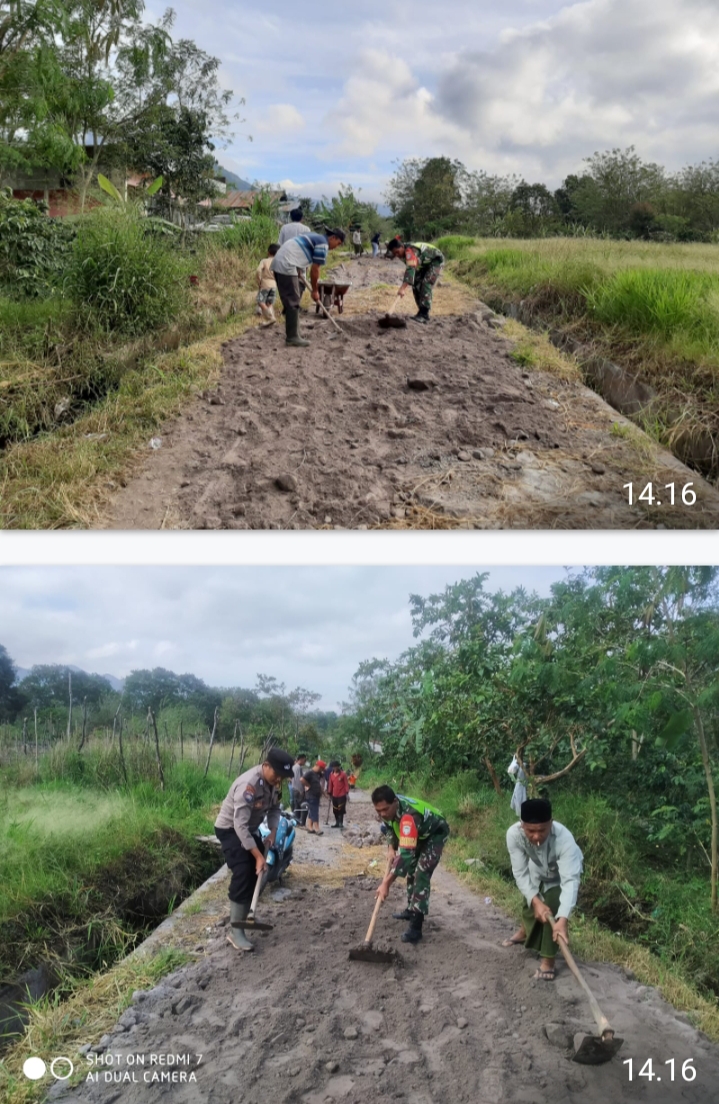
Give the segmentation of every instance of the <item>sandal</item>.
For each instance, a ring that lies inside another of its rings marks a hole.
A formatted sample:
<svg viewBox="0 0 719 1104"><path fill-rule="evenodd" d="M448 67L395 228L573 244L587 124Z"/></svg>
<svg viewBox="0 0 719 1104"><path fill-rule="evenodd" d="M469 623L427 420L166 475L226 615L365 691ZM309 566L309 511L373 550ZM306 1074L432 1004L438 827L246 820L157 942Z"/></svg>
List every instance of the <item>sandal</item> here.
<svg viewBox="0 0 719 1104"><path fill-rule="evenodd" d="M532 976L532 980L555 981L556 972L555 969L538 969Z"/></svg>
<svg viewBox="0 0 719 1104"><path fill-rule="evenodd" d="M502 941L501 944L502 947L518 946L523 946L526 940L526 936L522 939L510 938Z"/></svg>

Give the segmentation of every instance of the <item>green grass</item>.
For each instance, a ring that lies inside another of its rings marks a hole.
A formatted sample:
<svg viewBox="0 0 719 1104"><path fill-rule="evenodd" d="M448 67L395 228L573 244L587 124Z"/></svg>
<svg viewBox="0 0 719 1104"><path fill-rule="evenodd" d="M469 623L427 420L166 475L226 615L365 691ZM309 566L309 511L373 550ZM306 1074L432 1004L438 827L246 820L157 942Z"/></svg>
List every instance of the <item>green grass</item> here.
<svg viewBox="0 0 719 1104"><path fill-rule="evenodd" d="M559 792L553 799L555 817L572 831L584 855L584 869L578 907L572 921L573 942L580 956L616 962L632 969L646 984L661 985L664 995L678 1007L695 1013L695 1019L711 1036L719 1041L719 921L710 908L709 881L661 865L661 848L645 843L644 833L600 795ZM444 813L453 829L446 860L475 892L492 897L497 905L519 920L522 902L513 880L505 839L506 831L517 819L510 806L510 792L499 794L480 783L471 771L441 781L430 772L404 775L390 769L384 772L362 770L361 787L367 789L387 781L399 791L428 799ZM481 863L467 868L465 858L479 859Z"/></svg>
<svg viewBox="0 0 719 1104"><path fill-rule="evenodd" d="M165 756L166 789L160 791L152 753L147 756L144 779L139 773L140 760L128 753L131 781L127 789L115 786L107 756L96 750L78 758L76 752L68 753L61 764L57 754L40 761L40 778L35 784L5 785L0 792L0 883L4 887L0 907L0 964L7 976L45 959L57 961L60 971L81 972L113 960L126 951L138 931L166 910L168 901L179 901L216 868L215 856L195 841L195 835L211 833L214 809L227 792L227 774L218 762L203 779L203 768L191 761L173 763ZM147 902L138 911L138 899Z"/></svg>

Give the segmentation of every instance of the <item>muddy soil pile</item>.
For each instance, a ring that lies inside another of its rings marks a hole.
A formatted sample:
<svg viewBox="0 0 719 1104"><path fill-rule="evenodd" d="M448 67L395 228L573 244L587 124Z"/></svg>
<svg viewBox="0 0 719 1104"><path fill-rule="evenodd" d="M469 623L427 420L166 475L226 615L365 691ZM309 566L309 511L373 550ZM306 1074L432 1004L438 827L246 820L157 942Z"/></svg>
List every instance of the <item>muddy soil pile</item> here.
<svg viewBox="0 0 719 1104"><path fill-rule="evenodd" d="M281 327L254 328L224 347L225 367L217 390L207 393L161 432L162 446L116 499L108 525L113 528L284 529L387 526L412 517L415 506L465 520L467 527L607 527L719 525L719 495L666 453L663 482L693 480L698 499L692 510L682 506L647 516L641 504L629 507L623 483L640 480L642 464L635 448L611 430L618 417L586 387L539 371L526 371L511 357L512 344L483 321L481 310L454 316L441 313L443 287L437 291L437 311L429 327L408 322L406 330L380 330L376 321L392 302L392 289L377 293L388 300L382 310L353 314L351 294L364 295L379 283L398 283L402 273L388 262L346 262L354 283L341 324L346 337L339 337L328 322L305 313L301 327L312 343L308 349L287 349Z"/></svg>
<svg viewBox="0 0 719 1104"><path fill-rule="evenodd" d="M403 925L391 918L389 906L379 920L377 939L402 951L402 965L389 967L348 961L348 949L362 940L374 901L375 876L356 875L329 889L321 873L328 863L337 865L350 850L331 829L320 839L300 834L297 873L288 880L293 892L282 901L262 900L262 914L276 925L265 937L255 936L255 954L239 957L225 941L226 912L208 926L204 959L171 975L151 992L139 993L113 1033L96 1048L98 1063L112 1054L112 1066L96 1065L101 1079L74 1089L52 1088L51 1097L69 1104L140 1104L162 1100L191 1104L351 1104L403 1100L424 1104L630 1104L637 1102L707 1104L714 1096L719 1070L719 1048L710 1044L652 991L628 979L619 968L603 965L586 967L589 982L625 1044L617 1059L599 1068L573 1064L566 1043L573 1032L593 1029L584 996L565 967L553 984L532 981L535 960L522 950L501 948L498 942L512 930L511 922L440 866L433 883L431 913L421 945L409 948L398 940ZM196 1081L144 1081L143 1071L168 1071L157 1056L190 1055L189 1063L174 1066ZM676 1071L691 1057L699 1074L690 1085L680 1079L669 1085L668 1058L676 1058ZM638 1070L650 1056L663 1082L638 1079ZM372 816L366 802L350 805L350 822L357 823ZM400 884L391 893L390 907L402 906ZM625 1059L634 1058L634 1081L629 1083ZM113 1083L111 1072L138 1078Z"/></svg>

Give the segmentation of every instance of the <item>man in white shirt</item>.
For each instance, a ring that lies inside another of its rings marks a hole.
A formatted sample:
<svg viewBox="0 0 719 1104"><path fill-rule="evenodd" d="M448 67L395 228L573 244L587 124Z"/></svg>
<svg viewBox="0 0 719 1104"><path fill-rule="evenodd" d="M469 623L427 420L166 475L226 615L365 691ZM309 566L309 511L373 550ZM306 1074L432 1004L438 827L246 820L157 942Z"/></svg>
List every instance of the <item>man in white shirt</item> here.
<svg viewBox="0 0 719 1104"><path fill-rule="evenodd" d="M295 208L290 213L290 222L281 227L278 240L280 246L290 239L303 234L307 234L311 232L310 228L302 222L303 213L301 208Z"/></svg>
<svg viewBox="0 0 719 1104"><path fill-rule="evenodd" d="M540 953L540 964L534 979L552 981L555 977L555 958L560 946L556 940L561 938L569 945L568 919L576 904L583 863L582 853L570 831L552 818L551 804L543 799L529 799L521 804L521 820L509 829L506 837L514 878L526 902L522 927L501 945L508 947L519 944Z"/></svg>

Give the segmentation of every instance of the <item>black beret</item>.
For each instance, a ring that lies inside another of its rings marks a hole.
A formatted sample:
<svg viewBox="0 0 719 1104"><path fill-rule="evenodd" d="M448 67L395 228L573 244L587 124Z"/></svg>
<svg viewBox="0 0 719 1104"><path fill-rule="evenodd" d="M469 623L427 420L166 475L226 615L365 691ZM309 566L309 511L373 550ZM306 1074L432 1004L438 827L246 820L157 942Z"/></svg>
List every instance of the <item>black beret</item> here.
<svg viewBox="0 0 719 1104"><path fill-rule="evenodd" d="M267 755L266 760L273 769L280 777L285 778L292 777L294 761L293 757L287 752L279 748L272 748Z"/></svg>
<svg viewBox="0 0 719 1104"><path fill-rule="evenodd" d="M528 799L521 804L520 811L520 815L522 822L529 824L543 824L549 822L552 818L552 808L550 802L544 799Z"/></svg>

